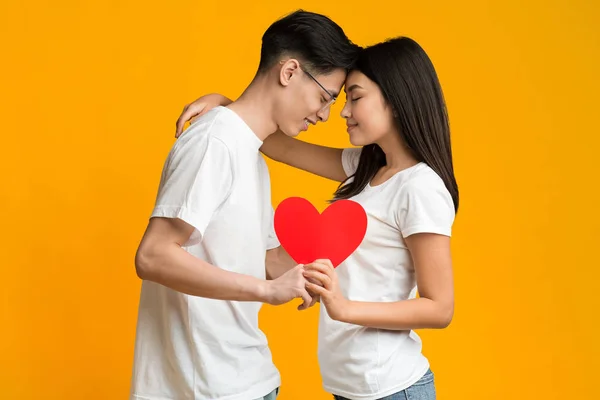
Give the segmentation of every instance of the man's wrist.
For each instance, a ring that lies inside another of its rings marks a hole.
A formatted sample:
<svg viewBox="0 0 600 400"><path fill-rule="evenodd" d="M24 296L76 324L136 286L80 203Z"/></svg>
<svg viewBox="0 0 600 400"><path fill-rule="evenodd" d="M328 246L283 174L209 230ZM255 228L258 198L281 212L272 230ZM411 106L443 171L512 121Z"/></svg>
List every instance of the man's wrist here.
<svg viewBox="0 0 600 400"><path fill-rule="evenodd" d="M264 303L271 304L272 294L272 280L261 280L256 287L256 295L260 302Z"/></svg>

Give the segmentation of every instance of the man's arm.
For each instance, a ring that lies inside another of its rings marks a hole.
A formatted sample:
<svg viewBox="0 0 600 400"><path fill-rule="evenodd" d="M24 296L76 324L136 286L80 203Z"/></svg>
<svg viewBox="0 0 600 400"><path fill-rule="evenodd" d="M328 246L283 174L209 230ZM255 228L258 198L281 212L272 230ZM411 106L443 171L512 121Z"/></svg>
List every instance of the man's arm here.
<svg viewBox="0 0 600 400"><path fill-rule="evenodd" d="M266 271L267 279L275 279L284 274L288 271L296 266L296 263L282 246L266 251Z"/></svg>
<svg viewBox="0 0 600 400"><path fill-rule="evenodd" d="M152 218L149 224L136 254L135 263L138 276L142 279L155 282L180 292L195 296L217 299L239 301L256 301L274 304L282 304L301 296L307 304L311 304L311 299L305 289L305 280L302 274L302 268L293 269L282 275L277 280L265 281L254 277L227 271L214 266L190 254L181 247L189 238L193 231L193 227L180 219L172 218Z"/></svg>
<svg viewBox="0 0 600 400"><path fill-rule="evenodd" d="M296 266L296 263L282 246L266 251L266 271L267 279L276 279L285 274ZM309 295L312 297L312 302L308 303L303 303L298 309L303 310L312 307L315 303L320 302L320 297L315 293L307 289ZM309 278L308 281L321 286L320 282Z"/></svg>

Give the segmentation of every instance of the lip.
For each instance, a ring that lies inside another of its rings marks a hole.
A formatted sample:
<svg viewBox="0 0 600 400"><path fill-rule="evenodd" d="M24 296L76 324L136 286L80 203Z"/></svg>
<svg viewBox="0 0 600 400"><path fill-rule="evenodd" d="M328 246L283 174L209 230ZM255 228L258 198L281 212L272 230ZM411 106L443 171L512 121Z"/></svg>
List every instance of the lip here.
<svg viewBox="0 0 600 400"><path fill-rule="evenodd" d="M308 130L309 126L312 125L316 125L316 122L314 122L311 120L307 118L305 118L303 122L304 122L305 126L303 130L305 131Z"/></svg>
<svg viewBox="0 0 600 400"><path fill-rule="evenodd" d="M302 121L304 122L304 126L302 130L303 131L307 131L309 127L309 122L306 120Z"/></svg>
<svg viewBox="0 0 600 400"><path fill-rule="evenodd" d="M347 132L349 132L357 126L357 124L353 124L355 125L347 125Z"/></svg>

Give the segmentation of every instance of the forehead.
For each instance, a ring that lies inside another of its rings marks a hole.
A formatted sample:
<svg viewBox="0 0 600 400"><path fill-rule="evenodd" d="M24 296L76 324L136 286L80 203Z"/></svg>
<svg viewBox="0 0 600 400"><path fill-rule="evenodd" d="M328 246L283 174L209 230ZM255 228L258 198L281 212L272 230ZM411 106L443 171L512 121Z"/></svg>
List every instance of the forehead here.
<svg viewBox="0 0 600 400"><path fill-rule="evenodd" d="M337 69L329 73L323 74L315 75L315 78L327 89L335 93L339 92L343 84L346 77L346 71L342 69Z"/></svg>
<svg viewBox="0 0 600 400"><path fill-rule="evenodd" d="M371 82L369 78L361 72L356 70L352 70L347 76L345 82L345 89L346 91L350 89L355 85L359 85L363 88L367 87Z"/></svg>

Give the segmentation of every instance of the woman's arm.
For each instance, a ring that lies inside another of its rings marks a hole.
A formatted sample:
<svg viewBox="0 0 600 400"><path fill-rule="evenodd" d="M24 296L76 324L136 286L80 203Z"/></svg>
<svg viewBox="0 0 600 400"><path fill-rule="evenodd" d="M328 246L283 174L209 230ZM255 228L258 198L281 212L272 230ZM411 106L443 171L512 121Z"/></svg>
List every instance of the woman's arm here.
<svg viewBox="0 0 600 400"><path fill-rule="evenodd" d="M323 146L309 143L287 136L279 130L267 138L264 142L260 150L268 157L274 160L311 173L326 178L339 182L344 181L347 177L342 165L342 153L343 149Z"/></svg>
<svg viewBox="0 0 600 400"><path fill-rule="evenodd" d="M427 328L445 328L451 323L454 310L454 302L452 268L450 249L450 237L427 233L422 233L407 237L405 241L411 253L414 263L420 298L393 302L365 302L351 301L344 298L338 286L335 270L327 260L319 260L312 264L306 266L305 277L319 280L324 287L308 283L306 288L320 296L327 309L329 316L333 319L348 323L369 327L392 330L407 330Z"/></svg>

